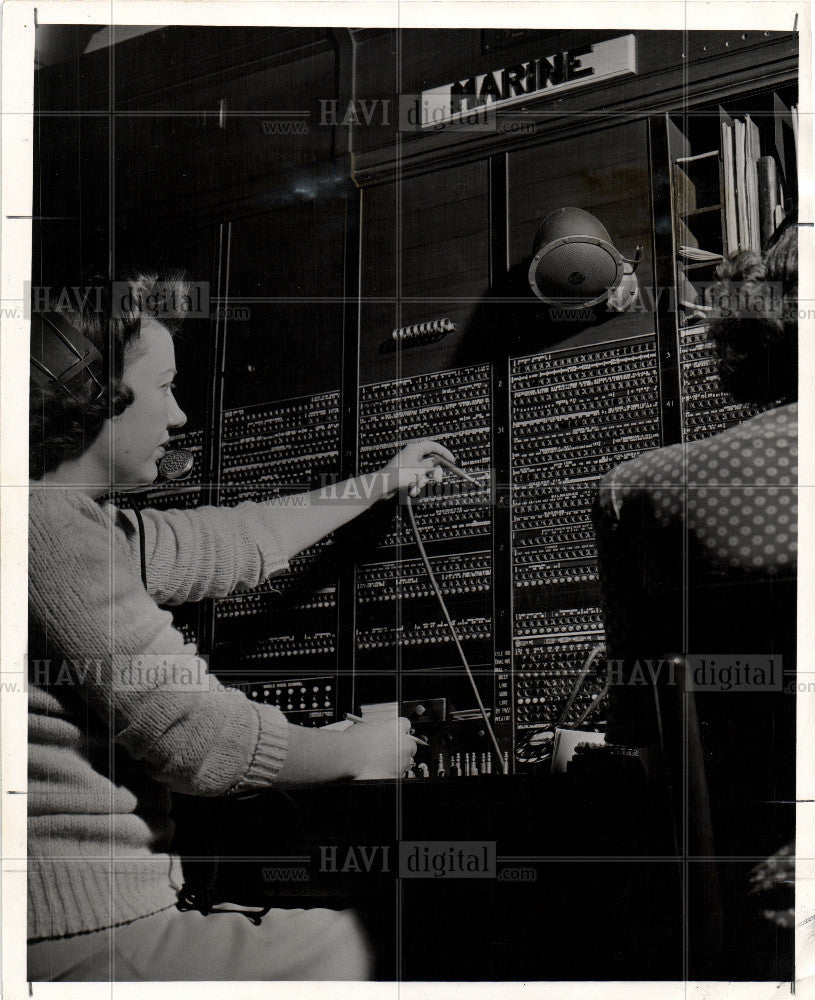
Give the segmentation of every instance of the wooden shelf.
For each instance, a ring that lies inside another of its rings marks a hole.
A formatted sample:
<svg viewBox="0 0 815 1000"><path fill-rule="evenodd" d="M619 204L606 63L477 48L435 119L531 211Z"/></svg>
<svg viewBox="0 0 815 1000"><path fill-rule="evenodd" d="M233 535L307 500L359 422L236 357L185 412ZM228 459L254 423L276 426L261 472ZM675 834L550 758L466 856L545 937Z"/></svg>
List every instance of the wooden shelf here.
<svg viewBox="0 0 815 1000"><path fill-rule="evenodd" d="M714 149L699 154L676 157L674 161L678 164L688 163L712 157L718 157L719 153L719 149Z"/></svg>
<svg viewBox="0 0 815 1000"><path fill-rule="evenodd" d="M703 269L704 268L718 267L723 261L723 257L721 260L701 261L694 261L686 262L680 259L678 261L679 265L686 271Z"/></svg>
<svg viewBox="0 0 815 1000"><path fill-rule="evenodd" d="M722 205L720 204L715 204L687 211L677 213L684 218L689 218L709 213L715 211L721 211Z"/></svg>

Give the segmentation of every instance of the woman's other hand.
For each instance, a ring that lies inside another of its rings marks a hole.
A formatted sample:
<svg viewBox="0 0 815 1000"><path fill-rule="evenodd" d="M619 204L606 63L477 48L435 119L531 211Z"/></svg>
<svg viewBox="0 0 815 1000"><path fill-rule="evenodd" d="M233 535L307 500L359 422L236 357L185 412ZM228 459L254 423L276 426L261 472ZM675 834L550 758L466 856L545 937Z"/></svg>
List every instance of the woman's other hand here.
<svg viewBox="0 0 815 1000"><path fill-rule="evenodd" d="M346 732L347 738L352 744L352 759L355 764L353 777L358 778L388 778L399 777L411 767L417 746L416 740L408 734L411 727L410 721L402 717L394 719L358 723Z"/></svg>

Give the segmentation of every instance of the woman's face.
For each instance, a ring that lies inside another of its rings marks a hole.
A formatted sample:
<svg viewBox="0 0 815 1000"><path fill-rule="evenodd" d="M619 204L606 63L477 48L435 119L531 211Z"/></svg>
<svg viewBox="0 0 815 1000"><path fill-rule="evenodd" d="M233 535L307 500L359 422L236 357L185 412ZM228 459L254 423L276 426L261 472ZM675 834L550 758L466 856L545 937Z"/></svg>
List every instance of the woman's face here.
<svg viewBox="0 0 815 1000"><path fill-rule="evenodd" d="M146 319L141 322L141 334L128 348L125 355L122 380L134 392L134 402L119 416L106 422L102 431L92 447L98 449L97 458L112 469L114 486L121 488L149 483L157 478L157 465L164 453L170 430L185 425L186 417L173 396L173 379L176 374L174 345L169 331L158 320Z"/></svg>

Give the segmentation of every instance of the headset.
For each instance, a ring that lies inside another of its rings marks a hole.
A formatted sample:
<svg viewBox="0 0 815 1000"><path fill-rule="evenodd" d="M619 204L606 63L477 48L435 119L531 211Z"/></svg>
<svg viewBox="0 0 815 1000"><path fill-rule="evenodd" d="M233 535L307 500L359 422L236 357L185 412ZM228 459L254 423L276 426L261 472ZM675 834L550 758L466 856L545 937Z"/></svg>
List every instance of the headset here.
<svg viewBox="0 0 815 1000"><path fill-rule="evenodd" d="M32 382L43 389L55 388L71 397L78 403L82 402L81 394L87 380L91 380L98 389L94 402L100 399L106 388L103 378L103 360L100 351L60 311L33 312L31 319L31 338L30 369Z"/></svg>

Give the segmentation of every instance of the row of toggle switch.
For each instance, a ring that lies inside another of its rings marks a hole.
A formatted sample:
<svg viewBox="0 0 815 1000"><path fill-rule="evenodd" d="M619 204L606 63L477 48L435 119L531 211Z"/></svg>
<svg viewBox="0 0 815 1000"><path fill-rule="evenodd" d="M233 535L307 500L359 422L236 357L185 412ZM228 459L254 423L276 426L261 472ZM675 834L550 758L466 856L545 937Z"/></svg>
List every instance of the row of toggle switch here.
<svg viewBox="0 0 815 1000"><path fill-rule="evenodd" d="M453 427L473 423L473 417L480 414L482 423L489 421L489 396L482 390L471 396L445 390L439 393L435 400L424 395L412 395L407 398L402 396L392 399L389 406L385 409L385 401L381 401L381 408L374 414L365 411L366 415L377 417L375 426L367 425L360 428L363 438L374 430L383 427L404 425L421 417L426 420L444 419L446 425Z"/></svg>
<svg viewBox="0 0 815 1000"><path fill-rule="evenodd" d="M404 386L394 391L391 397L360 400L360 415L367 423L362 424L362 432L369 433L372 429L370 422L375 417L377 426L380 421L406 422L420 412L427 414L428 418L443 410L454 410L466 414L489 414L490 398L487 384L473 383L465 386L432 388L419 390Z"/></svg>
<svg viewBox="0 0 815 1000"><path fill-rule="evenodd" d="M530 505L519 511L513 510L512 527L517 532L536 530L540 535L521 535L515 541L515 549L523 549L545 544L561 544L571 542L592 541L594 537L590 520L590 510L580 511L559 511L553 515L549 513L551 506L545 511L537 511Z"/></svg>
<svg viewBox="0 0 815 1000"><path fill-rule="evenodd" d="M236 484L223 483L220 485L219 506L234 506L246 500L251 500L255 502L263 502L273 500L279 500L282 496L290 494L293 488L289 485L283 486L278 484L272 485L268 483L261 485L254 485L250 483Z"/></svg>
<svg viewBox="0 0 815 1000"><path fill-rule="evenodd" d="M109 496L114 503L120 503L126 507L136 507L160 510L193 509L201 505L203 498L202 488L196 484L200 482L200 475L183 480L185 485L172 487L158 485L154 492L146 492L141 495L133 493L119 496L114 493Z"/></svg>
<svg viewBox="0 0 815 1000"><path fill-rule="evenodd" d="M402 599L430 597L434 593L425 576L424 568L418 559L404 562L368 565L360 568L357 579L357 599L360 604L380 603ZM455 594L487 592L491 585L491 558L489 552L464 555L432 558L431 565L444 594Z"/></svg>
<svg viewBox="0 0 815 1000"><path fill-rule="evenodd" d="M591 377L598 373L626 371L647 368L657 363L654 341L629 348L584 349L563 354L544 353L513 359L510 365L510 378L512 383L538 378L554 383L578 377Z"/></svg>
<svg viewBox="0 0 815 1000"><path fill-rule="evenodd" d="M468 472L468 466L489 467L490 445L490 429L485 426L477 426L454 432L439 433L438 422L425 426L409 426L401 429L398 437L387 433L374 443L363 443L360 448L360 466L364 469L377 469L392 455L410 441L422 438L432 438L443 444L456 455L457 462Z"/></svg>
<svg viewBox="0 0 815 1000"><path fill-rule="evenodd" d="M564 352L551 352L531 355L511 360L511 373L515 375L530 371L553 370L560 368L569 368L581 364L595 364L605 361L627 358L635 358L641 355L650 356L654 351L654 340L650 340L631 343L613 342L602 347L587 348L581 352L574 351Z"/></svg>
<svg viewBox="0 0 815 1000"><path fill-rule="evenodd" d="M273 431L268 433L249 435L231 442L225 442L222 447L222 461L231 465L238 464L240 458L249 459L256 456L265 455L270 462L278 456L284 458L301 454L305 451L312 453L331 452L338 453L339 426L330 428L319 428L319 432L314 430L299 429L279 434Z"/></svg>
<svg viewBox="0 0 815 1000"><path fill-rule="evenodd" d="M237 685L246 691L248 697L261 703L274 705L286 712L312 712L316 710L324 711L333 708L335 701L333 678L314 678L303 680L269 681L258 683Z"/></svg>
<svg viewBox="0 0 815 1000"><path fill-rule="evenodd" d="M562 428L545 428L543 420L527 423L527 433L514 436L512 450L514 461L522 461L522 456L527 453L559 452L589 443L606 444L622 437L645 436L649 432L642 430L642 416L615 420L610 419L601 425L587 427L569 420Z"/></svg>
<svg viewBox="0 0 815 1000"><path fill-rule="evenodd" d="M557 381L547 378L547 373L535 374L514 378L511 383L511 390L513 397L530 402L538 395L540 404L544 408L549 398L561 397L565 400L586 397L587 392L596 395L599 389L605 394L617 391L635 389L655 385L657 377L656 359L653 364L637 367L618 366L615 370L604 371L598 369L591 372L575 372L572 378L561 378Z"/></svg>
<svg viewBox="0 0 815 1000"><path fill-rule="evenodd" d="M526 475L527 482L521 483L513 482L511 492L513 509L522 512L527 509L544 511L548 510L565 512L572 511L582 512L590 511L596 489L596 483L568 486L552 483L547 479L536 478Z"/></svg>
<svg viewBox="0 0 815 1000"><path fill-rule="evenodd" d="M418 503L415 509L417 524L424 542L456 540L484 535L491 531L492 521L492 509L488 506L480 507L462 506L456 505L456 498L450 498L447 507L443 498L439 505L432 507L426 502ZM400 529L383 535L380 541L381 547L393 547L406 542L414 542L411 534Z"/></svg>
<svg viewBox="0 0 815 1000"><path fill-rule="evenodd" d="M312 422L339 420L340 396L338 391L334 390L326 393L292 399L273 401L252 406L229 409L224 411L224 430L227 437L238 436L250 428L270 426L276 423L297 427Z"/></svg>
<svg viewBox="0 0 815 1000"><path fill-rule="evenodd" d="M317 633L307 636L287 636L269 637L254 645L240 655L243 660L261 660L283 658L311 655L322 655L333 654L336 650L336 637L330 633Z"/></svg>
<svg viewBox="0 0 815 1000"><path fill-rule="evenodd" d="M525 390L534 389L536 377L553 395L569 396L576 386L594 384L602 386L607 390L626 383L643 384L657 375L657 361L655 353L632 360L623 360L613 363L593 365L573 366L556 371L544 370L538 373L526 373L521 376L516 376L511 383L513 389L526 396Z"/></svg>
<svg viewBox="0 0 815 1000"><path fill-rule="evenodd" d="M466 386L479 384L489 386L490 367L485 364L454 369L450 369L365 385L360 388L360 397L363 404L370 400L384 399L390 400L410 392L423 392L447 388L461 388Z"/></svg>
<svg viewBox="0 0 815 1000"><path fill-rule="evenodd" d="M551 477L554 482L570 482L574 480L597 479L622 462L635 457L658 443L658 437L643 439L642 446L632 447L614 453L602 450L592 453L592 449L582 449L583 454L557 461L542 463L519 470L515 473L517 480L523 483L525 479L536 481L544 474Z"/></svg>
<svg viewBox="0 0 815 1000"><path fill-rule="evenodd" d="M578 583L590 583L599 580L598 568L594 565L588 565L580 567L573 567L565 566L559 563L550 563L543 566L516 573L514 577L514 584L516 588L523 589L541 586L563 585Z"/></svg>
<svg viewBox="0 0 815 1000"><path fill-rule="evenodd" d="M482 464L488 464L491 432L483 413L477 413L471 420L449 421L444 417L435 417L429 420L410 420L393 424L389 426L373 428L360 437L360 453L371 461L373 457L383 453L391 454L410 441L425 438L437 440L455 452L458 460L464 460L468 452L474 460Z"/></svg>
<svg viewBox="0 0 815 1000"><path fill-rule="evenodd" d="M539 564L546 561L556 554L558 558L564 558L563 551L565 547L573 554L568 558L592 558L595 552L594 537L588 528L581 527L557 532L542 532L536 545L519 546L513 557L513 561L516 566Z"/></svg>
<svg viewBox="0 0 815 1000"><path fill-rule="evenodd" d="M275 614L278 610L279 592L264 591L233 595L229 597L220 599L215 602L215 620L227 620L246 617L257 617ZM336 588L332 586L310 595L287 609L287 613L294 611L325 609L332 609L336 607Z"/></svg>
<svg viewBox="0 0 815 1000"><path fill-rule="evenodd" d="M628 399L620 403L612 403L605 398L601 409L578 409L564 405L543 407L538 401L533 405L515 408L512 425L514 442L543 433L548 437L555 434L565 434L571 431L596 434L610 424L615 426L629 424L637 425L644 416L648 416L655 410L655 402L650 393L640 393L640 399Z"/></svg>
<svg viewBox="0 0 815 1000"><path fill-rule="evenodd" d="M602 611L598 608L576 608L574 609L558 609L549 611L531 612L518 616L525 624L532 625L558 633L564 633L587 627L595 627L601 631L603 626Z"/></svg>
<svg viewBox="0 0 815 1000"><path fill-rule="evenodd" d="M294 458L272 458L243 456L239 461L223 464L221 479L226 484L245 482L276 482L283 486L311 482L321 473L336 473L339 459L336 451L299 455Z"/></svg>
<svg viewBox="0 0 815 1000"><path fill-rule="evenodd" d="M626 403L635 409L635 414L646 414L656 407L654 392L657 384L634 387L630 385L615 386L613 393L604 390L605 383L600 382L571 389L568 393L556 394L537 388L526 393L514 393L512 400L512 427L516 438L528 426L541 428L542 434L571 426L581 421L590 426L601 426L605 421L606 409L614 408L616 419L625 420L631 412Z"/></svg>
<svg viewBox="0 0 815 1000"><path fill-rule="evenodd" d="M391 648L397 646L417 646L453 643L452 635L446 622L426 622L408 626L378 626L367 629L358 629L356 635L357 649L364 650ZM489 640L492 635L492 626L491 619L484 617L476 617L452 622L461 641Z"/></svg>
<svg viewBox="0 0 815 1000"><path fill-rule="evenodd" d="M529 375L512 384L512 392L517 399L517 403L530 409L537 394L545 394L538 401L541 411L546 412L549 400L556 401L560 399L565 401L615 393L621 398L631 390L642 389L646 387L656 386L657 370L655 366L629 369L624 366L618 366L607 372L598 371L589 375L584 373L576 374L573 378L555 382L549 380L537 381ZM513 407L513 417L523 419L517 409Z"/></svg>
<svg viewBox="0 0 815 1000"><path fill-rule="evenodd" d="M421 762L412 766L404 775L407 779L432 777L439 778L468 777L490 774L501 771L500 765L494 768L494 752L490 751L450 752L438 752L435 762L434 772L431 776L430 767L425 763ZM505 772L509 773L509 755L506 751L502 754Z"/></svg>
<svg viewBox="0 0 815 1000"><path fill-rule="evenodd" d="M658 435L644 436L625 441L614 442L620 445L619 449L604 443L566 449L553 450L547 453L531 452L524 456L523 467L541 470L553 468L561 469L568 468L570 463L592 458L599 462L615 459L617 455L636 454L658 445ZM540 475L547 475L542 470Z"/></svg>

